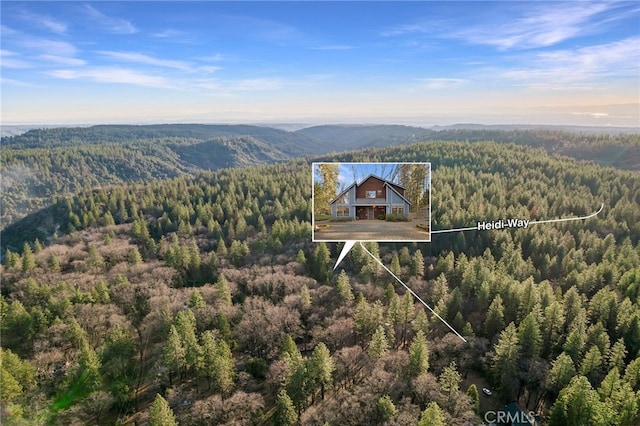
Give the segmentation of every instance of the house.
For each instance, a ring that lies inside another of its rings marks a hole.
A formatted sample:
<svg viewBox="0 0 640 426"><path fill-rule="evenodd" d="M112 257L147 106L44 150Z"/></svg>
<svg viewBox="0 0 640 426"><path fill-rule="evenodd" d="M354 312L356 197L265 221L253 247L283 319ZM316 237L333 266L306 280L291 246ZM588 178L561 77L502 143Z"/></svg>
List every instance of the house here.
<svg viewBox="0 0 640 426"><path fill-rule="evenodd" d="M374 175L370 175L359 184L354 182L330 202L331 211L331 215L338 218L343 217L349 217L355 219L376 219L383 215L389 214L408 215L411 203L405 198L405 187Z"/></svg>

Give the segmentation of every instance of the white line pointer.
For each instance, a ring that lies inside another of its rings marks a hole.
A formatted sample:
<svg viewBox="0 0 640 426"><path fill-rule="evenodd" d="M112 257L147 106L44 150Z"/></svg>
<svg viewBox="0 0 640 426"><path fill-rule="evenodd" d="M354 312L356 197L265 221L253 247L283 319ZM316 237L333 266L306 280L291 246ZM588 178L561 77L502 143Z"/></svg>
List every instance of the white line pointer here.
<svg viewBox="0 0 640 426"><path fill-rule="evenodd" d="M594 217L602 211L604 207L604 203L602 203L600 209L590 215L579 217L564 218L558 219L553 219L537 221L533 221L529 223L529 225L546 223L563 222L572 221L583 220ZM437 230L432 230L431 234L456 232L460 231L477 230L477 225L472 227L458 228L453 229Z"/></svg>
<svg viewBox="0 0 640 426"><path fill-rule="evenodd" d="M454 333L467 344L467 340L459 333L445 320L438 314L425 302L410 288L382 263L378 258L368 251L366 247L360 241L360 245L364 251L365 251L379 264L390 274L409 292L429 310L433 314L442 322Z"/></svg>

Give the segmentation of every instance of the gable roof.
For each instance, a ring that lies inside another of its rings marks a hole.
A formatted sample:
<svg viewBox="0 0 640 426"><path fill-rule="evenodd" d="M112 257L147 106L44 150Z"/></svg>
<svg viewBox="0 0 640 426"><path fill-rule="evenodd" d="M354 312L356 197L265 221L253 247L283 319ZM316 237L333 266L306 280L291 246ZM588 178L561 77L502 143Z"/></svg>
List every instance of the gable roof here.
<svg viewBox="0 0 640 426"><path fill-rule="evenodd" d="M360 183L354 182L348 187L339 194L332 200L328 203L330 204L334 203L345 194L353 187L359 187L372 177L377 179L383 182L383 186L389 186L389 188L406 202L410 205L412 204L409 201L395 189L394 186L399 188L406 189L405 187L399 184L390 181L373 174L369 174L365 179L363 179Z"/></svg>
<svg viewBox="0 0 640 426"><path fill-rule="evenodd" d="M339 194L332 200L331 200L329 204L333 204L335 202L345 194L355 185L356 185L356 182L353 182L353 183Z"/></svg>
<svg viewBox="0 0 640 426"><path fill-rule="evenodd" d="M411 202L410 202L401 194L391 185L386 182L385 181L384 186L387 186L395 193L407 203L411 206Z"/></svg>

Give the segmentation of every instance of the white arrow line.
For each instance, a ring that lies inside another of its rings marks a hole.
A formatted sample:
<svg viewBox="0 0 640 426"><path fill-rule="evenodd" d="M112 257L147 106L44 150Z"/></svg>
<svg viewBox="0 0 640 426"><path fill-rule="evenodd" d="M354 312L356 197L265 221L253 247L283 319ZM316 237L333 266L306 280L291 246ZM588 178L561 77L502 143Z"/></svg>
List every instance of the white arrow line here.
<svg viewBox="0 0 640 426"><path fill-rule="evenodd" d="M459 333L437 313L425 302L410 288L401 280L390 270L375 256L370 252L367 249L361 242L359 242L360 246L379 264L392 276L409 292L429 310L433 314L441 321L454 333L461 339L467 344L467 340Z"/></svg>
<svg viewBox="0 0 640 426"><path fill-rule="evenodd" d="M594 217L602 211L604 207L604 203L602 203L600 208L595 212L591 214L586 216L566 218L535 221L530 222L529 225L547 223L562 222L582 220ZM431 231L432 234L456 232L460 231L477 230L477 226L473 226L475 227L470 227L450 229L440 230L435 230Z"/></svg>

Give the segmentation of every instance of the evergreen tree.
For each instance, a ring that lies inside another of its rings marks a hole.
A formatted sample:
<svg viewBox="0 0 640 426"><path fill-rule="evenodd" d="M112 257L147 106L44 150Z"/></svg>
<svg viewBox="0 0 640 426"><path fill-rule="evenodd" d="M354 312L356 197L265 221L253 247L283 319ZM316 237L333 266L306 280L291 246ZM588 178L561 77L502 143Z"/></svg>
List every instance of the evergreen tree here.
<svg viewBox="0 0 640 426"><path fill-rule="evenodd" d="M381 420L384 422L388 421L397 415L398 411L389 395L384 395L378 399L377 404L377 411Z"/></svg>
<svg viewBox="0 0 640 426"><path fill-rule="evenodd" d="M411 276L418 277L424 277L424 258L422 254L421 250L417 249L411 259L410 270Z"/></svg>
<svg viewBox="0 0 640 426"><path fill-rule="evenodd" d="M370 357L376 360L381 358L388 353L389 349L389 345L387 339L384 329L382 325L378 326L378 327L373 335L367 351Z"/></svg>
<svg viewBox="0 0 640 426"><path fill-rule="evenodd" d="M307 261L306 257L303 250L301 249L300 249L297 254L296 258L296 262L302 265L306 265Z"/></svg>
<svg viewBox="0 0 640 426"><path fill-rule="evenodd" d="M150 426L174 426L178 424L173 413L173 412L167 402L160 394L156 394L155 399L151 406L149 414L149 418Z"/></svg>
<svg viewBox="0 0 640 426"><path fill-rule="evenodd" d="M477 388L475 384L471 384L468 389L466 393L470 400L472 404L473 411L478 415L480 415L480 404L479 393Z"/></svg>
<svg viewBox="0 0 640 426"><path fill-rule="evenodd" d="M129 251L127 259L129 264L134 265L135 265L139 264L143 262L143 260L142 256L136 246L129 250Z"/></svg>
<svg viewBox="0 0 640 426"><path fill-rule="evenodd" d="M441 409L435 401L433 401L428 404L426 409L422 412L418 426L446 426L445 419L444 415Z"/></svg>
<svg viewBox="0 0 640 426"><path fill-rule="evenodd" d="M311 305L311 298L309 290L306 284L303 284L300 293L301 302L303 311L307 311L310 309Z"/></svg>
<svg viewBox="0 0 640 426"><path fill-rule="evenodd" d="M222 306L229 307L232 305L232 297L230 287L228 282L225 277L221 274L216 282L214 286L216 298L217 300Z"/></svg>
<svg viewBox="0 0 640 426"><path fill-rule="evenodd" d="M31 246L25 242L23 246L22 259L22 270L26 272L35 268L36 264L35 258L32 252Z"/></svg>
<svg viewBox="0 0 640 426"><path fill-rule="evenodd" d="M558 392L569 384L571 378L576 375L576 371L575 366L570 356L563 352L552 362L552 367L548 376L548 386L556 392Z"/></svg>
<svg viewBox="0 0 640 426"><path fill-rule="evenodd" d="M335 365L328 349L324 343L320 342L314 349L313 353L310 360L309 368L312 379L315 384L319 384L321 392L321 397L324 401L325 392L325 388L332 380L333 373L335 369Z"/></svg>
<svg viewBox="0 0 640 426"><path fill-rule="evenodd" d="M53 271L60 271L61 267L60 263L57 257L54 253L51 253L48 258L47 260L47 264L49 268ZM7 256L9 255L7 252Z"/></svg>
<svg viewBox="0 0 640 426"><path fill-rule="evenodd" d="M349 278L343 269L338 276L336 287L336 291L337 291L340 298L344 302L350 302L354 299L354 295L353 295Z"/></svg>
<svg viewBox="0 0 640 426"><path fill-rule="evenodd" d="M516 329L514 324L510 323L500 335L498 341L494 347L493 364L493 373L501 388L510 397L514 397L518 385L517 374L518 362L520 355L520 347Z"/></svg>
<svg viewBox="0 0 640 426"><path fill-rule="evenodd" d="M288 426L292 426L296 425L298 420L298 416L295 409L292 401L285 389L282 389L278 395L276 401L276 407L273 416L273 421L275 425Z"/></svg>
<svg viewBox="0 0 640 426"><path fill-rule="evenodd" d="M456 400L460 391L459 386L462 379L460 374L458 373L455 362L453 361L448 365L450 366L445 367L443 371L438 380L441 387L444 392L447 396L447 404L451 411L455 411L453 409Z"/></svg>
<svg viewBox="0 0 640 426"><path fill-rule="evenodd" d="M325 243L323 242L317 244L313 254L311 269L312 275L318 282L323 283L327 283L332 274L330 262L330 258L329 251Z"/></svg>
<svg viewBox="0 0 640 426"><path fill-rule="evenodd" d="M426 337L420 329L416 334L409 348L409 373L410 377L416 377L424 373L426 373L429 367L429 355Z"/></svg>
<svg viewBox="0 0 640 426"><path fill-rule="evenodd" d="M171 325L168 336L165 342L163 350L163 361L169 372L169 380L172 385L172 379L173 375L172 372L180 372L186 370L186 351L183 345L179 334L175 325Z"/></svg>
<svg viewBox="0 0 640 426"><path fill-rule="evenodd" d="M542 339L541 333L535 313L531 312L520 324L518 331L518 337L521 347L521 353L527 357L536 357L540 354Z"/></svg>
<svg viewBox="0 0 640 426"><path fill-rule="evenodd" d="M489 307L486 318L484 324L484 328L486 336L491 339L499 333L504 327L504 308L501 296L497 294Z"/></svg>
<svg viewBox="0 0 640 426"><path fill-rule="evenodd" d="M189 303L189 308L202 308L206 307L206 303L203 298L201 293L196 289L191 292Z"/></svg>
<svg viewBox="0 0 640 426"><path fill-rule="evenodd" d="M576 376L571 381L568 386L561 391L550 411L550 418L549 422L550 426L568 426L601 425L608 424L606 416L607 415L596 391L592 389L591 385L586 377L582 376Z"/></svg>

